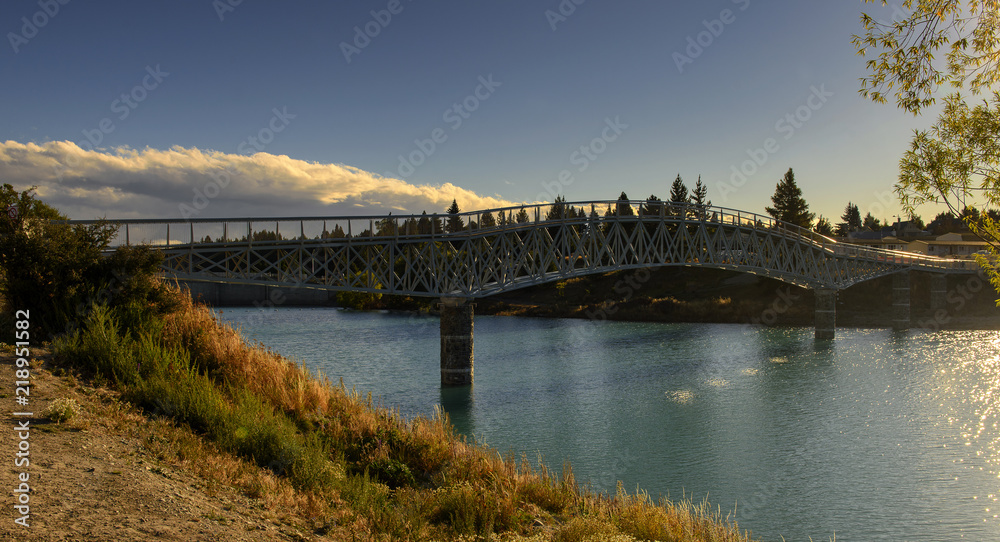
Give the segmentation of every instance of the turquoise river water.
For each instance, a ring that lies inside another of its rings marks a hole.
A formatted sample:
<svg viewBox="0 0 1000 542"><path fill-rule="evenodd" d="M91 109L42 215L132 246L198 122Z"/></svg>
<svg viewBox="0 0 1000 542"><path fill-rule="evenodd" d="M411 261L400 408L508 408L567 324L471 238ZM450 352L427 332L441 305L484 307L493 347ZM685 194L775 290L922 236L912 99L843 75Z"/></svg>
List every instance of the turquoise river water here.
<svg viewBox="0 0 1000 542"><path fill-rule="evenodd" d="M458 431L498 449L542 458L553 468L570 461L578 481L612 492L619 480L632 492L638 487L655 495L708 500L763 540L813 541L906 541L1000 541L1000 333L981 331L945 332L838 329L834 342L815 342L812 328L771 328L736 325L635 323L477 316L475 322L475 386L471 389L440 388L438 319L429 316L316 309L233 309L222 309L221 318L241 326L247 336L346 385L368 393L407 416L432 414L436 404L445 407Z"/></svg>

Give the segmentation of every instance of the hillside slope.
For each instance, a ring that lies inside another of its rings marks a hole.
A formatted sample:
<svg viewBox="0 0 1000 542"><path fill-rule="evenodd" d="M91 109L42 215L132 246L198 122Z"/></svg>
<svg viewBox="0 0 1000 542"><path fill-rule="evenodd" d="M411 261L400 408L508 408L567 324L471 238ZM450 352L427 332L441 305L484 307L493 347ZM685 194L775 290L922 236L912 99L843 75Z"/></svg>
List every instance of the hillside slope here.
<svg viewBox="0 0 1000 542"><path fill-rule="evenodd" d="M119 393L78 383L76 378L58 369L58 377L46 368L52 365L49 353L41 352L32 371L30 408L37 413L30 421L30 464L26 468L14 467L15 420L9 417L2 430L3 479L11 485L21 471L29 473L30 496L28 528L12 521L20 515L9 510L0 524L0 540L105 540L128 541L165 540L312 540L311 529L301 518L269 505L265 492L252 499L253 488L279 484L274 476L247 462L212 450L189 430L162 419L152 419L119 398ZM79 406L79 415L61 424L52 423L39 414L57 398L74 399ZM9 413L24 408L16 406L10 389L0 393L0 408ZM14 356L6 346L0 356L3 371L12 371Z"/></svg>

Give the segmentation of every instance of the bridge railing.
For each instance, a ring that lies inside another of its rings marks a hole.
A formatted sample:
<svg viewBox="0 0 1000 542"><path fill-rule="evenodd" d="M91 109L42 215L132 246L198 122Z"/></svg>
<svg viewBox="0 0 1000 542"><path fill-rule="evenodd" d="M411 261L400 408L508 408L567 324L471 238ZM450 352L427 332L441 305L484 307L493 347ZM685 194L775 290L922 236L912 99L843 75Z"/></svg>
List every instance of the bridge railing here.
<svg viewBox="0 0 1000 542"><path fill-rule="evenodd" d="M494 231L536 227L542 223L556 223L591 228L610 222L630 222L665 221L673 223L704 223L763 230L808 244L837 256L941 269L976 269L976 262L969 260L946 260L920 254L869 247L840 242L807 229L760 214L730 208L645 200L601 200L533 204L447 214L286 217L195 218L187 219L134 219L108 220L120 227L110 247L143 244L158 248L189 247L196 245L223 245L232 243L273 244L296 242L347 240L389 237L404 239L443 239L451 237L475 236ZM69 224L89 224L97 221L73 220Z"/></svg>
<svg viewBox="0 0 1000 542"><path fill-rule="evenodd" d="M689 222L701 220L716 223L778 229L820 242L835 242L811 231L755 213L728 208L664 202L603 200L597 201L531 204L450 214L283 217L194 218L188 219L109 219L121 227L111 246L146 244L157 248L198 243L215 243L255 241L276 241L389 236L400 237L420 237L446 235L462 235L556 221L563 223L584 225L612 220L621 221L641 221L660 218L674 222ZM97 222L89 220L70 220L69 224L87 224ZM569 208L583 211L583 215L569 216Z"/></svg>

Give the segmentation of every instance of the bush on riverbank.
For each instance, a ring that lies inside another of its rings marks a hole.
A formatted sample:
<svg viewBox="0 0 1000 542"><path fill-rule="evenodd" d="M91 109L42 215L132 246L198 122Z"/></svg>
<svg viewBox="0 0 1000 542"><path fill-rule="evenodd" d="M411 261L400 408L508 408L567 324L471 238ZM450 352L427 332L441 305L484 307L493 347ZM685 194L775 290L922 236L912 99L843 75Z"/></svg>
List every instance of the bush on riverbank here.
<svg viewBox="0 0 1000 542"><path fill-rule="evenodd" d="M15 310L29 311L32 337L49 338L71 331L95 304L122 307L132 304L141 306L142 310L163 312L169 309L162 283L153 278L162 258L160 254L145 247L121 247L108 256L102 254L117 233L117 227L104 221L91 225L69 225L58 221L67 219L54 208L37 199L32 188L18 193L9 183L0 186L0 208L6 212L0 218L0 296L5 300L0 305L0 322L11 322ZM4 325L1 337L6 338L12 327Z"/></svg>

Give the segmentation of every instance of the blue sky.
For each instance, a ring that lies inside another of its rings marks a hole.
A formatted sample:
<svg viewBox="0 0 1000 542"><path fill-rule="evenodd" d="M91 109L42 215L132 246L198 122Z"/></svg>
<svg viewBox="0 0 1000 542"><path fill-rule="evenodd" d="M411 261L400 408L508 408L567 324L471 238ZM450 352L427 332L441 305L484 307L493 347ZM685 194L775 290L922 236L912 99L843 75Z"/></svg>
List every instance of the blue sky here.
<svg viewBox="0 0 1000 542"><path fill-rule="evenodd" d="M654 193L664 199L677 173L692 187L700 174L714 204L762 213L778 180L790 166L812 211L836 219L850 200L879 217L890 218L900 210L892 191L899 159L913 131L934 121L864 100L856 94L865 65L850 43L863 9L889 19L892 10L854 1L730 0L671 2L620 0L470 1L264 2L260 0L103 1L5 1L0 17L5 42L0 48L0 143L0 175L20 188L37 184L41 195L75 218L183 215L184 204L198 216L278 215L442 211L454 196L464 208L551 199L556 192L572 200L613 199L623 190L636 200ZM221 170L232 178L203 206L192 205Z"/></svg>

